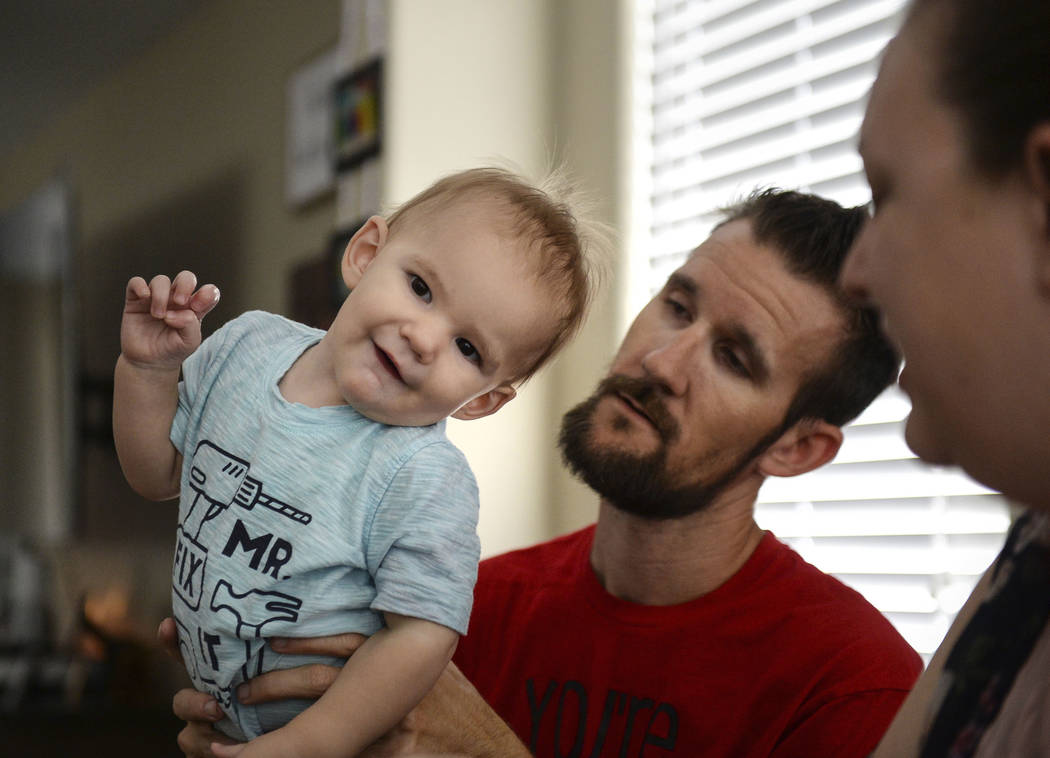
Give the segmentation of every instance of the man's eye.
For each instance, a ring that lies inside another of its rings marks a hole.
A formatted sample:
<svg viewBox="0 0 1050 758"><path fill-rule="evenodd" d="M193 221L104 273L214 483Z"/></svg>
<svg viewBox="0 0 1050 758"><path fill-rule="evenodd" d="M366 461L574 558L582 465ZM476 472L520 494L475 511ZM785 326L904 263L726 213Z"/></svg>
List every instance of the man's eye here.
<svg viewBox="0 0 1050 758"><path fill-rule="evenodd" d="M409 278L410 285L414 293L426 303L430 303L432 298L430 289L424 280L417 275L410 273Z"/></svg>
<svg viewBox="0 0 1050 758"><path fill-rule="evenodd" d="M740 357L736 351L730 345L718 345L716 349L719 359L733 372L743 377L750 377L750 372L746 364Z"/></svg>
<svg viewBox="0 0 1050 758"><path fill-rule="evenodd" d="M687 307L677 300L672 297L665 298L665 302L674 317L684 319L692 317Z"/></svg>
<svg viewBox="0 0 1050 758"><path fill-rule="evenodd" d="M467 359L480 364L481 362L481 358L480 354L471 342L463 338L457 338L455 341L457 347L460 351Z"/></svg>

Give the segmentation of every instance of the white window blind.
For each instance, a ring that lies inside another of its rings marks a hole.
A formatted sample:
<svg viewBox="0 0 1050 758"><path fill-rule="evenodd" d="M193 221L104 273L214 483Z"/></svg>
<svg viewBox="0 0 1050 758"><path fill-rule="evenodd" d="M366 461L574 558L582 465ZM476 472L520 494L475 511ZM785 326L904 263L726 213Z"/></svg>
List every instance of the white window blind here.
<svg viewBox="0 0 1050 758"><path fill-rule="evenodd" d="M634 244L646 259L633 270L643 272L650 295L710 231L718 208L761 186L796 188L830 197L845 205L859 205L871 199L856 151L856 137L880 52L897 27L904 0L636 0L635 36L636 204ZM928 661L977 579L998 552L1010 520L1004 500L957 471L923 466L905 446L901 429L909 408L906 396L892 387L847 429L843 447L833 464L801 477L769 480L761 491L757 519L815 564L863 593Z"/></svg>

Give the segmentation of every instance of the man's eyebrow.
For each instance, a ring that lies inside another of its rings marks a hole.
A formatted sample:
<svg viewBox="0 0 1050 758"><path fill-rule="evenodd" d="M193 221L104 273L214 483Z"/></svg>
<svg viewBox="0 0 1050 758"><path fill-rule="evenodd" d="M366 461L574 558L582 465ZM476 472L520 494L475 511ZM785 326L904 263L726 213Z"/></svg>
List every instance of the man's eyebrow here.
<svg viewBox="0 0 1050 758"><path fill-rule="evenodd" d="M681 291L690 296L695 298L699 296L700 292L700 288L697 282L691 277L676 271L671 274L668 278L666 286L667 289L673 289Z"/></svg>

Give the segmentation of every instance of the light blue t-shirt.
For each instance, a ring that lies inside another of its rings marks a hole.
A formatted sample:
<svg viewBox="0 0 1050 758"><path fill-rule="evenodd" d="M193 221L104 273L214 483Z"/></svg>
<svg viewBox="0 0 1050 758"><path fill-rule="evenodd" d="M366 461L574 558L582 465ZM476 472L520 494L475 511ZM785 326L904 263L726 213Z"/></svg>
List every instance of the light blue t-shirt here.
<svg viewBox="0 0 1050 758"><path fill-rule="evenodd" d="M426 427L396 427L374 422L347 406L313 408L283 399L277 383L303 352L320 340L324 333L272 314L251 311L221 327L185 361L171 440L184 456L173 580L173 604L182 655L196 688L213 694L234 722L219 724L230 736L250 738L283 725L309 702L248 707L236 701L235 686L261 672L303 664L303 657L280 658L265 641L274 636L310 637L353 631L370 635L382 627L381 611L430 620L465 634L470 612L480 550L477 534L478 492L463 454L447 440L442 423Z"/></svg>

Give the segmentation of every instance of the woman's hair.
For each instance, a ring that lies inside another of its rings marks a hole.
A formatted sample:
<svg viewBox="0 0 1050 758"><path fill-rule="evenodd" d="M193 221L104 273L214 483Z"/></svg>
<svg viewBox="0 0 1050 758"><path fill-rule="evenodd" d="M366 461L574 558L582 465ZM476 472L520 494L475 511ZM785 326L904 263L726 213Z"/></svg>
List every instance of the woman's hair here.
<svg viewBox="0 0 1050 758"><path fill-rule="evenodd" d="M921 23L923 33L932 37L936 57L934 85L939 96L961 114L971 159L975 167L988 177L999 178L1018 166L1022 158L1025 141L1035 125L1050 120L1050 0L913 0L904 26Z"/></svg>

